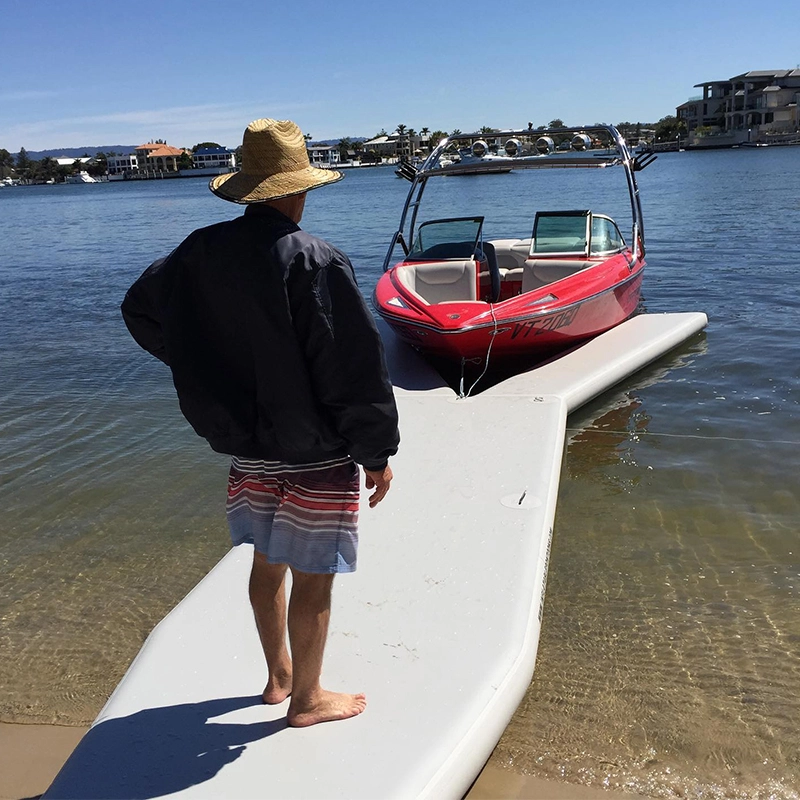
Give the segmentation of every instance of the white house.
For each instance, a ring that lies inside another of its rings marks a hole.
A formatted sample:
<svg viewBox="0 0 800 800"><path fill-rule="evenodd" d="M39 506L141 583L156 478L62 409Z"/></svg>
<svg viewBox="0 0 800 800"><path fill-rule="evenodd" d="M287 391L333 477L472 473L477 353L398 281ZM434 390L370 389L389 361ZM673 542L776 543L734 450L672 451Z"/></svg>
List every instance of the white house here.
<svg viewBox="0 0 800 800"><path fill-rule="evenodd" d="M123 174L138 171L138 160L135 154L107 156L107 170L109 175Z"/></svg>
<svg viewBox="0 0 800 800"><path fill-rule="evenodd" d="M337 147L317 144L307 146L309 160L312 166L325 168L340 163L340 153Z"/></svg>
<svg viewBox="0 0 800 800"><path fill-rule="evenodd" d="M205 168L210 167L217 168L222 167L230 169L234 169L236 165L235 152L223 147L206 147L198 149L192 156L193 168Z"/></svg>

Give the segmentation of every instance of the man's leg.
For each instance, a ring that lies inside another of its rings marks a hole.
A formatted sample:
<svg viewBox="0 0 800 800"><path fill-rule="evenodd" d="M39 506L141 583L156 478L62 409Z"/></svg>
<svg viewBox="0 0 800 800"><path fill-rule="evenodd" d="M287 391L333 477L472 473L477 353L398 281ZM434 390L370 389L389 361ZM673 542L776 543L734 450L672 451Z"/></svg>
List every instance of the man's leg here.
<svg viewBox="0 0 800 800"><path fill-rule="evenodd" d="M302 727L322 722L349 718L361 713L366 705L365 695L337 693L322 689L319 683L330 615L333 574L313 574L292 570L293 583L288 614L288 627L294 671L292 697L287 715L289 726Z"/></svg>
<svg viewBox="0 0 800 800"><path fill-rule="evenodd" d="M292 664L286 644L287 616L285 590L286 564L270 564L264 555L254 551L254 560L249 585L249 593L259 635L267 663L269 676L267 684L262 696L265 703L274 704L282 702L292 692Z"/></svg>

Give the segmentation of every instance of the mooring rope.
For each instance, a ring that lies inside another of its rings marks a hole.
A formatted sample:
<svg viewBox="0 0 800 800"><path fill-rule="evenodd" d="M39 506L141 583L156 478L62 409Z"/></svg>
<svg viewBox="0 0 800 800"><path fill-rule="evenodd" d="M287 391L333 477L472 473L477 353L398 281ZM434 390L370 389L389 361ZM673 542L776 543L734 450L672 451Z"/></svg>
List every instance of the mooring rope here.
<svg viewBox="0 0 800 800"><path fill-rule="evenodd" d="M498 332L498 324L494 310L494 303L489 303L491 313L494 325L490 335L490 341L485 358L485 362L484 369L468 390L464 395L464 370L466 359L462 357L461 364L461 376L459 388L459 399L464 399L468 398L475 387L484 376L488 369L491 352L495 337Z"/></svg>

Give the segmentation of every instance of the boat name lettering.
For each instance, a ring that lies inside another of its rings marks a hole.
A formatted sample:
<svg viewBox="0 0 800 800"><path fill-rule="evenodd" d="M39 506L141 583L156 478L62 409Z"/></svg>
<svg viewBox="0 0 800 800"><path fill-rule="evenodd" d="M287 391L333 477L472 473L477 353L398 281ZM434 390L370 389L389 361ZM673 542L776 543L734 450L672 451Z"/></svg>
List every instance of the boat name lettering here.
<svg viewBox="0 0 800 800"><path fill-rule="evenodd" d="M534 337L548 331L554 331L567 326L573 322L576 316L580 306L576 305L557 314L545 318L541 320L533 320L517 323L512 331L511 338L514 339L519 336L527 339L532 332Z"/></svg>

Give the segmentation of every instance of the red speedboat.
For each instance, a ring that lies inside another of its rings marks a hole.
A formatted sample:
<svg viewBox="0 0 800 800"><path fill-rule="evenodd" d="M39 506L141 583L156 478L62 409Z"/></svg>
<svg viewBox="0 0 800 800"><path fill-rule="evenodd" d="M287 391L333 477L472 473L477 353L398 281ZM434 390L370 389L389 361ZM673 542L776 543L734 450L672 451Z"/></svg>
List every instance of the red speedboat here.
<svg viewBox="0 0 800 800"><path fill-rule="evenodd" d="M527 131L505 133L505 152L515 171L556 167L597 169L612 166L624 169L632 213L632 229L628 243L611 216L589 210L536 210L530 235L522 238L501 238L487 235L485 215L442 217L419 222L422 195L431 178L453 173L453 166L445 161L447 154L472 136L486 140L486 134L461 135L443 140L413 177L410 192L373 298L378 311L399 337L424 353L454 361L482 366L514 357L547 357L607 330L629 318L637 310L644 267L644 236L640 203L634 174L653 158L633 158L620 134L611 126L592 126L576 130L547 131L547 137ZM389 267L396 246L403 247L403 259Z"/></svg>

